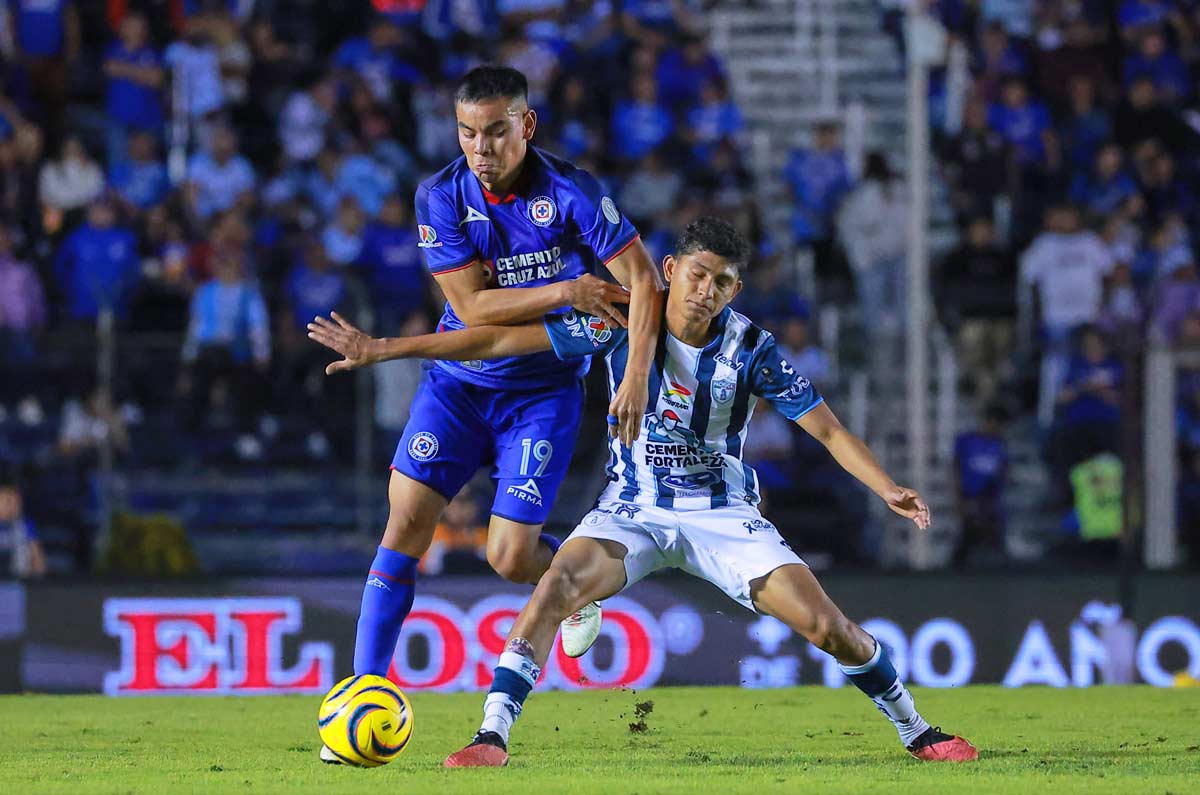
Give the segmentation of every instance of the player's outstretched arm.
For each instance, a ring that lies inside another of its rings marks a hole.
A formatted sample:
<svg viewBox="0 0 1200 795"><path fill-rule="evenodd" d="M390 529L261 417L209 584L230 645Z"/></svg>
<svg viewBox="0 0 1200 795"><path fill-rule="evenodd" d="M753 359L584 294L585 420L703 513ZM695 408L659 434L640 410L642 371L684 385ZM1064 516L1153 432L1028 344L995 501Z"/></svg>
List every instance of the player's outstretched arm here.
<svg viewBox="0 0 1200 795"><path fill-rule="evenodd" d="M600 316L613 328L626 326L624 316L614 306L619 303L628 303L630 297L620 286L606 282L588 273L575 279L536 287L489 289L487 273L481 264L475 263L468 267L435 275L435 279L456 314L467 326L512 325L540 320L544 315L569 306L583 313Z"/></svg>
<svg viewBox="0 0 1200 795"><path fill-rule="evenodd" d="M911 520L921 529L927 529L931 522L931 514L927 505L916 491L897 485L882 467L865 443L842 425L823 401L796 421L798 425L824 445L843 468L884 500L892 511Z"/></svg>
<svg viewBox="0 0 1200 795"><path fill-rule="evenodd" d="M640 433L647 395L649 375L653 361L663 315L664 287L660 272L640 238L607 263L608 270L629 290L629 349L625 374L609 405L609 414L617 418L617 423L610 426L610 433L618 436L625 445L631 445Z"/></svg>
<svg viewBox="0 0 1200 795"><path fill-rule="evenodd" d="M307 327L310 338L343 356L342 360L333 362L326 367L327 374L351 370L389 360L411 358L425 358L456 361L483 360L515 356L551 350L549 335L543 323L514 326L483 326L441 333L397 338L373 338L347 321L336 312L331 312L331 320L318 316Z"/></svg>

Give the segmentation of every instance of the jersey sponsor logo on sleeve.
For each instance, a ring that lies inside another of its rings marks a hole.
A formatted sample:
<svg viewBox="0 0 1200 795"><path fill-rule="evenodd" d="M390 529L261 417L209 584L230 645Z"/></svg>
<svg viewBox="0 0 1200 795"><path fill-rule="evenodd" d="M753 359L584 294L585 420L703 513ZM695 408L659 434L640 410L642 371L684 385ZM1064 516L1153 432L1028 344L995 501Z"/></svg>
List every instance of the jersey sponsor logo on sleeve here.
<svg viewBox="0 0 1200 795"><path fill-rule="evenodd" d="M711 395L714 402L720 404L725 404L731 401L736 394L737 384L735 380L728 378L719 378L713 380L711 386Z"/></svg>
<svg viewBox="0 0 1200 795"><path fill-rule="evenodd" d="M620 224L621 218L620 213L613 200L609 196L604 196L601 201L601 207L603 215L611 224L616 225Z"/></svg>
<svg viewBox="0 0 1200 795"><path fill-rule="evenodd" d="M418 461L429 461L437 455L439 448L439 442L436 436L431 433L422 431L415 434L411 437L408 446L408 451L411 458Z"/></svg>
<svg viewBox="0 0 1200 795"><path fill-rule="evenodd" d="M480 221L487 222L491 220L488 217L474 207L468 206L466 214L459 224L461 226L470 222Z"/></svg>
<svg viewBox="0 0 1200 795"><path fill-rule="evenodd" d="M793 384L778 393L776 397L782 399L795 398L801 395L811 387L811 382L805 376L798 376Z"/></svg>
<svg viewBox="0 0 1200 795"><path fill-rule="evenodd" d="M770 522L763 519L755 519L741 523L747 530L749 535L757 532L777 532L775 526Z"/></svg>
<svg viewBox="0 0 1200 795"><path fill-rule="evenodd" d="M532 223L540 227L547 227L553 222L557 214L557 209L553 200L548 197L543 195L535 198L528 204L528 215Z"/></svg>
<svg viewBox="0 0 1200 795"><path fill-rule="evenodd" d="M441 247L442 243L437 240L437 235L436 230L431 226L423 224L418 226L419 236L418 248L428 248Z"/></svg>
<svg viewBox="0 0 1200 795"><path fill-rule="evenodd" d="M593 347L599 347L612 338L612 332L600 317L589 315L581 317L575 311L570 311L562 316L562 321L569 331L572 337L589 340Z"/></svg>

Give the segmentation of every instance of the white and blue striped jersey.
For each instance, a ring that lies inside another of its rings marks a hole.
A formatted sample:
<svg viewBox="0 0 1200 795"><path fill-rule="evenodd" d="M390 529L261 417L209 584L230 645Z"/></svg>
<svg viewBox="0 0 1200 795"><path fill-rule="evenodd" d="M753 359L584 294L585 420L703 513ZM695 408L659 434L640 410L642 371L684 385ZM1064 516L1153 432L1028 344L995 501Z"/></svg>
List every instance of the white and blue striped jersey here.
<svg viewBox="0 0 1200 795"><path fill-rule="evenodd" d="M747 432L758 398L769 400L789 421L798 419L823 401L808 379L797 373L782 355L772 335L728 307L715 320L716 335L703 349L690 346L663 330L650 376L648 401L640 435L631 448L611 439L608 484L600 498L679 510L700 510L760 502L757 473L741 459ZM606 350L610 396L614 394L625 372L629 337L624 329L609 329L599 317L572 313L544 318L555 354L565 361Z"/></svg>

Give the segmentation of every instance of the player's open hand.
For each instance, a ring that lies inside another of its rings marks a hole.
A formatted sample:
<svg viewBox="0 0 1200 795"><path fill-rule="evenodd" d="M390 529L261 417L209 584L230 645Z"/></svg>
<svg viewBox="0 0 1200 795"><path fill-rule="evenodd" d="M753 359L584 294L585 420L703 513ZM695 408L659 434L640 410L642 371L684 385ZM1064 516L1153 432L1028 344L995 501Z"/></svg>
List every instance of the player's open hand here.
<svg viewBox="0 0 1200 795"><path fill-rule="evenodd" d="M604 320L610 328L623 328L627 326L626 318L616 309L615 304L629 302L629 292L619 285L608 282L589 274L585 274L567 283L568 287L568 304L580 312L597 316Z"/></svg>
<svg viewBox="0 0 1200 795"><path fill-rule="evenodd" d="M924 530L928 529L931 523L931 515L929 507L915 490L897 486L883 495L884 500L892 511L913 521L919 529Z"/></svg>
<svg viewBox="0 0 1200 795"><path fill-rule="evenodd" d="M642 420L645 414L648 385L648 379L632 376L627 372L611 401L608 410L608 427L610 437L618 437L625 446L631 446L640 434Z"/></svg>
<svg viewBox="0 0 1200 795"><path fill-rule="evenodd" d="M347 321L336 312L331 312L332 320L317 316L308 326L308 337L343 356L342 360L330 363L325 370L327 375L352 370L375 363L376 360L372 354L372 343L376 340Z"/></svg>

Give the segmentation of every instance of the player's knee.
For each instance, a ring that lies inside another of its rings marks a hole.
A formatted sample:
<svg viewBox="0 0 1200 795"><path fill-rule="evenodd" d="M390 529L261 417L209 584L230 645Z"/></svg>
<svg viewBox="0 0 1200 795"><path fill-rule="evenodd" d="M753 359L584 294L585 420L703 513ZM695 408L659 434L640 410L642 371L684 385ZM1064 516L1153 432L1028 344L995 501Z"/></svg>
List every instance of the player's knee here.
<svg viewBox="0 0 1200 795"><path fill-rule="evenodd" d="M507 580L516 583L530 583L537 582L541 573L541 567L536 554L536 547L529 547L509 545L498 545L493 547L489 546L487 553L488 562L495 571Z"/></svg>

